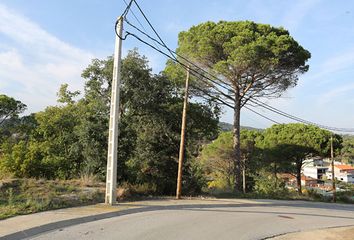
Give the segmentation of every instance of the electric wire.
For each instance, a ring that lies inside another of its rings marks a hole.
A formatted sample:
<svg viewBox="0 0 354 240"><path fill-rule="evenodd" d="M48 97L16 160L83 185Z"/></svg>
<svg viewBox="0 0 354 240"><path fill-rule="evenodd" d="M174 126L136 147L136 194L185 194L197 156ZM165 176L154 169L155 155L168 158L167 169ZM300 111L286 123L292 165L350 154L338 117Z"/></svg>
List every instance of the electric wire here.
<svg viewBox="0 0 354 240"><path fill-rule="evenodd" d="M147 37L151 40L162 46L168 50L171 51L184 60L190 64L194 66L211 76L218 79L220 81L218 78L206 71L195 64L184 57L180 55L174 51L170 49L165 45L163 45L156 39L152 37L145 32L140 29L134 25L132 24L127 20L126 21L128 25L129 25L142 34ZM228 90L229 91L231 91L231 89L227 88L224 86L222 85L218 85ZM279 123L275 121L266 117L265 118L273 122L277 123ZM201 74L200 74L203 78L208 78ZM248 108L246 109L249 109L250 111L254 111ZM211 80L211 81L213 80L209 79L207 80ZM180 65L180 62L176 62L179 63ZM213 83L215 83L214 80ZM259 105L259 103L256 104ZM165 56L167 56L166 54Z"/></svg>
<svg viewBox="0 0 354 240"><path fill-rule="evenodd" d="M215 78L216 78L216 77L198 66L194 63L190 61L184 57L167 47L165 44L163 45L158 41L152 37L148 35L148 34L129 22L128 20L125 20L127 23L129 25L141 33L145 36L152 40L158 44L159 44L171 52L175 53L176 55L184 60L190 64L194 66L211 76ZM274 123L279 124L279 122L278 122L257 112L246 106L242 106L244 107L250 111ZM218 98L217 100L223 104L233 109L234 109L234 107L228 103ZM211 79L206 77L198 72L198 74L200 74L202 78L206 78L214 83L216 83ZM216 84L228 90L228 91L232 91L228 88L227 88L224 86L217 83ZM202 80L202 79L194 74L190 74L196 77L200 80ZM176 58L175 61L175 62L181 64ZM208 94L204 91L203 90L204 94ZM185 66L182 64L183 67L187 67ZM163 54L166 56L167 56L167 54ZM217 78L220 81L222 81L221 80ZM201 90L200 88L197 90Z"/></svg>
<svg viewBox="0 0 354 240"><path fill-rule="evenodd" d="M191 74L192 75L205 83L208 83L204 80L206 79L219 86L231 92L234 91L230 89L210 78L191 68L177 59L175 54L182 59L212 77L224 83L222 80L216 77L186 58L177 53L168 47L164 42L160 36L150 22L141 8L135 0L132 0L129 4L130 6L133 1L135 3L142 15L161 42L147 34L146 30L133 12L132 12L136 19L145 31L145 32L129 22L127 19L125 13L124 19L128 24L142 34L147 37L154 42L158 44L168 50L172 56L162 51L159 47L154 44L156 47L153 46L136 35L128 31L126 36L131 35L139 41L150 47L182 66L186 69L188 68L192 71ZM275 108L262 102L258 100L252 99L248 99L249 101L274 113L305 124L313 125L329 130L343 132L354 132L354 129L346 128L339 128L327 126L315 123L292 115ZM193 86L198 90L218 101L224 105L234 109L234 107L225 101L219 98L210 95L200 88ZM264 118L277 124L281 124L280 123L251 109L250 107L242 106L250 111ZM227 98L233 100L230 96L225 94L221 91L214 87L214 90L218 91L222 95ZM132 11L128 5L125 0L123 0L127 5L127 11Z"/></svg>
<svg viewBox="0 0 354 240"><path fill-rule="evenodd" d="M211 95L207 92L205 90L199 89L201 91L206 95L212 98L214 98L212 99L210 99L203 96L197 96L209 101L215 101L215 100L224 105L228 107L233 110L235 110L235 107L228 103L216 97ZM262 117L276 124L282 124L274 120L269 117L268 117L263 114L259 113L252 109L248 106L244 106L244 108L252 112L257 115ZM198 87L195 86L193 87L198 89Z"/></svg>
<svg viewBox="0 0 354 240"><path fill-rule="evenodd" d="M139 5L136 0L132 0L135 4L146 21L156 35L163 45L164 47L168 49L167 45L165 43L160 36L151 23L142 9ZM170 50L170 54L176 59L176 58L172 52Z"/></svg>
<svg viewBox="0 0 354 240"><path fill-rule="evenodd" d="M124 11L121 16L124 17L127 15L131 7L131 5L133 1L133 0L130 1L129 4L124 0L123 1L125 2L126 6L126 7Z"/></svg>
<svg viewBox="0 0 354 240"><path fill-rule="evenodd" d="M193 66L212 77L212 78L216 79L222 83L220 83L214 80L210 79L214 84L219 86L230 92L235 92L231 88L224 86L228 84L227 83L214 75L210 73L193 62L189 60L185 57L169 48L168 46L164 45L156 39L147 34L145 30L145 32L140 29L126 19L125 18L125 22L136 30L142 34L147 37L154 42L165 48L170 52L174 53L177 56L185 61L189 64Z"/></svg>
<svg viewBox="0 0 354 240"><path fill-rule="evenodd" d="M134 12L131 8L132 7L129 7L128 11L130 11L135 19L145 32L147 32L146 28L144 26L138 18ZM123 15L122 14L123 19L127 22L128 22L127 18L127 14ZM133 0L132 0L129 3L130 6L133 2L136 4L137 3ZM126 0L123 0L124 2L127 6L128 8L128 2L127 4ZM159 49L160 49L156 44L155 42L154 45Z"/></svg>
<svg viewBox="0 0 354 240"><path fill-rule="evenodd" d="M185 63L183 63L177 59L175 59L168 54L159 49L158 49L151 44L141 38L135 34L128 31L126 31L128 35L132 36L138 40L139 41L152 48L156 51L157 51L173 61L179 64L185 68L186 69L188 68L188 64L187 66ZM211 80L211 79L203 75L199 72L196 70L192 68L190 68L190 73L195 77L196 77L201 81L208 84L203 78L205 78L209 80ZM228 99L233 100L233 98L216 88L213 89L215 90L224 97Z"/></svg>
<svg viewBox="0 0 354 240"><path fill-rule="evenodd" d="M354 131L350 129L346 129L331 127L311 122L291 115L284 112L275 108L266 106L264 103L257 100L259 102L256 102L252 99L248 100L266 109L273 112L288 118L305 124L319 126L317 127L323 128L329 130L341 132L354 132ZM188 66L181 62L172 58L171 56L164 52L156 48L133 33L127 32L127 33L135 38L139 41L147 45L172 60L181 65L187 70ZM192 69L189 69L193 72L190 74L202 81L204 80L197 75L201 75L200 73ZM234 109L230 104L219 98L217 98L213 97L221 103L225 105ZM259 115L275 123L279 124L280 123L276 121L267 117L263 116L259 113L256 114ZM254 110L250 110L250 108L245 106L242 106L249 110L253 112L254 112ZM203 76L207 79L209 79L210 78ZM231 99L230 97L226 95L229 99ZM202 89L198 88L196 88L200 90ZM205 91L202 92L206 93Z"/></svg>
<svg viewBox="0 0 354 240"><path fill-rule="evenodd" d="M256 110L252 110L250 107L246 106L243 106L243 107L256 114L272 122L276 124L281 124L281 123L274 120L260 113L255 111Z"/></svg>
<svg viewBox="0 0 354 240"><path fill-rule="evenodd" d="M176 60L166 53L160 50L155 48L155 47L143 40L139 37L132 33L128 32L129 34L130 35L134 37L138 40L164 55L177 63L181 65L186 69L188 69L193 70L188 67L188 66L183 63L182 63L176 59ZM200 91L201 91L206 95L214 99L220 103L234 110L236 108L235 107L223 100L217 97L213 96L207 92L207 91L200 88L192 85L191 87L193 87ZM254 113L274 123L278 124L280 123L262 114L258 113L255 111L246 106L244 106L245 108ZM198 72L196 73L192 71L192 72L189 73L200 80L202 80L197 74L199 74ZM209 100L211 99L206 99Z"/></svg>
<svg viewBox="0 0 354 240"><path fill-rule="evenodd" d="M255 99L251 99L250 102L252 102L257 105L272 112L276 113L283 116L296 121L299 122L310 125L314 125L324 129L341 132L354 132L354 129L348 128L342 128L332 127L320 124L310 121L303 119L287 113L271 106L267 104Z"/></svg>

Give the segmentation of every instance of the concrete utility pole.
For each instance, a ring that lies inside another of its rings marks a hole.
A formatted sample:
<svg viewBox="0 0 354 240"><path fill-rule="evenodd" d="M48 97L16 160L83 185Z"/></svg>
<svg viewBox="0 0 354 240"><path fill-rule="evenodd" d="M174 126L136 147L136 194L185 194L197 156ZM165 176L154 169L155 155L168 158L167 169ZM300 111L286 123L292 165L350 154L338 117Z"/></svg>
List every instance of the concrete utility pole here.
<svg viewBox="0 0 354 240"><path fill-rule="evenodd" d="M118 136L119 132L118 125L120 116L119 112L120 98L120 82L121 58L122 40L120 36L122 36L123 26L123 17L119 17L118 22L116 25L116 31L119 35L118 37L116 34L115 46L114 59L113 74L111 98L110 111L109 127L108 150L107 165L106 184L106 188L105 203L112 205L116 204L116 194L117 172L117 158Z"/></svg>
<svg viewBox="0 0 354 240"><path fill-rule="evenodd" d="M333 199L334 204L336 201L336 186L334 172L334 159L333 142L333 136L331 136L331 159L332 175L332 183Z"/></svg>
<svg viewBox="0 0 354 240"><path fill-rule="evenodd" d="M188 105L189 77L190 73L189 66L187 69L186 83L185 88L185 92L183 110L182 119L181 136L180 145L179 156L178 175L177 182L176 199L180 199L181 198L182 186L182 170L184 154L185 131L186 123L187 105Z"/></svg>

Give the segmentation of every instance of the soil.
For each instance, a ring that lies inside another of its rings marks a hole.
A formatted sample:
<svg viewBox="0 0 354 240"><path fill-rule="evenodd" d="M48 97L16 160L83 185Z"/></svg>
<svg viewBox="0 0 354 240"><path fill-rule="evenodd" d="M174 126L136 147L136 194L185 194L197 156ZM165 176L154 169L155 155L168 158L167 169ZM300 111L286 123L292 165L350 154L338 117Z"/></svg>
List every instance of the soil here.
<svg viewBox="0 0 354 240"><path fill-rule="evenodd" d="M331 228L312 231L292 233L272 238L274 240L311 240L343 240L353 240L354 238L354 225L349 227Z"/></svg>

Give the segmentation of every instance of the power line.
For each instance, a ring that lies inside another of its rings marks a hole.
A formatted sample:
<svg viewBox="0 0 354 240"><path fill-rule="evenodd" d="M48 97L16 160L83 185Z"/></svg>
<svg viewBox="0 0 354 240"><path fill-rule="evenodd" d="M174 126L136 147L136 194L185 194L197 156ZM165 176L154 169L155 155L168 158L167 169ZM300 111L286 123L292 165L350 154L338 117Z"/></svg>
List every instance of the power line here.
<svg viewBox="0 0 354 240"><path fill-rule="evenodd" d="M137 3L133 0L130 1L129 5L127 4L126 0L123 0L124 2L127 6L127 10L128 9L126 14L125 15L121 15L123 16L125 21L128 22L127 18L127 14L129 10L130 11L135 19L138 23L143 29L146 33L147 31L144 26L138 18L134 12L131 8L132 7L130 7L133 2L136 4ZM154 45L159 49L160 49L156 44L155 42ZM128 7L129 6L129 9Z"/></svg>
<svg viewBox="0 0 354 240"><path fill-rule="evenodd" d="M201 91L206 95L212 98L212 99L209 99L203 96L197 96L209 101L213 101L213 99L224 105L228 107L233 110L235 109L235 107L228 103L224 101L217 97L211 95L207 92L206 91L199 88L195 86L192 87L196 88ZM259 113L254 110L253 110L249 107L245 106L243 107L250 111L276 124L280 124L280 123L268 117L263 114Z"/></svg>
<svg viewBox="0 0 354 240"><path fill-rule="evenodd" d="M168 54L159 49L158 49L151 44L140 38L140 37L135 34L128 31L126 31L127 34L132 36L138 40L139 41L154 49L156 51L157 51L173 61L179 64L185 68L186 70L188 67L188 66L177 59L175 59ZM192 68L190 68L191 74L192 75L205 83L209 84L202 78L205 78L209 80L211 80L210 78L203 75L194 69ZM233 98L216 88L213 89L226 98L233 100Z"/></svg>
<svg viewBox="0 0 354 240"><path fill-rule="evenodd" d="M264 108L272 112L277 113L277 114L288 118L305 124L314 125L319 127L325 129L333 131L344 132L354 132L354 129L348 128L342 128L332 127L320 124L303 119L287 113L282 111L267 104L255 99L251 99L250 102L252 102L259 106Z"/></svg>
<svg viewBox="0 0 354 240"><path fill-rule="evenodd" d="M140 25L144 30L144 31L140 29L134 25L130 23L126 17L124 17L125 22L132 27L150 39L153 40L154 45L161 51L161 49L154 43L156 43L165 48L169 51L173 58L172 60L177 60L174 54L181 58L187 62L205 73L206 73L212 77L227 85L228 84L219 78L211 74L186 58L182 56L168 47L157 32L139 5L135 0L132 0L138 8L140 12L143 16L160 41L154 38L149 35L144 27L138 19L132 10L131 11L139 23ZM232 89L225 86L221 84L210 78L206 77L199 73L198 74L204 78L206 78L210 81L219 86L222 87L228 91L230 92L234 91ZM224 95L225 97L230 98L228 95ZM128 32L128 35L132 34ZM177 63L181 64L181 61ZM125 0L123 0L126 4ZM167 56L166 54L163 55ZM219 93L223 94L222 92Z"/></svg>
<svg viewBox="0 0 354 240"><path fill-rule="evenodd" d="M263 103L258 100L251 99L248 101L250 101L268 110L283 116L289 118L298 122L301 122L305 124L313 125L329 130L343 132L354 132L354 130L348 129L344 129L331 127L322 125L305 120L291 115ZM133 33L127 32L130 35L134 37L141 42L149 46L172 60L181 65L185 68L189 67L188 66L181 62L172 58L171 56L164 52L156 48ZM198 78L199 80L204 81L199 75L203 76L207 79L211 79L207 77L192 69L190 70L192 70L191 75L192 75ZM231 105L223 100L213 97L223 104L234 109ZM259 113L256 114L259 115L275 123L279 123L274 120L267 117L263 116ZM230 96L227 95L221 92L224 95L231 100ZM254 110L250 110L248 107L247 109L253 112L254 112ZM196 88L200 90L202 89L198 88ZM205 91L202 92L206 93ZM245 107L247 106L242 106Z"/></svg>
<svg viewBox="0 0 354 240"><path fill-rule="evenodd" d="M272 122L276 124L282 124L264 115L259 113L260 112L255 112L257 111L253 110L250 108L246 106L243 107L254 113Z"/></svg>
<svg viewBox="0 0 354 240"><path fill-rule="evenodd" d="M194 63L190 61L186 58L178 54L167 46L155 29L139 5L135 0L133 0L136 5L143 16L160 41L150 36L144 28L145 32L129 22L127 18L124 19L128 25L129 25L150 39L153 40L153 43L156 43L168 50L172 56L172 57L162 51L159 47L154 44L158 49L160 53L161 53L167 57L183 66L186 69L188 66L177 59L174 55L175 54L187 62L200 70L217 79L225 84L227 84L218 78L201 68ZM205 76L194 69L190 68L190 70L199 75L203 78L205 78L217 85L222 87L228 91L233 93L233 89L228 88L221 84L210 78ZM226 98L233 100L230 96L224 93L218 89L212 86L207 82L203 79L197 77L197 78L216 90L218 92ZM139 41L143 41L140 37L140 39L135 35L134 35ZM146 42L142 42L148 45L151 45ZM132 35L132 33L128 32L126 32L130 35ZM196 76L195 74L191 74L191 75Z"/></svg>
<svg viewBox="0 0 354 240"><path fill-rule="evenodd" d="M135 0L132 0L136 5L146 21L159 39L161 41L160 42L146 33L147 31L142 25L133 12L132 11L133 14L144 30L145 31L143 31L134 25L132 24L125 17L125 21L132 27L150 39L154 42L162 46L168 50L173 57L173 59L167 54L163 52L162 52L160 48L158 48L159 52L166 56L167 57L181 65L185 68L189 67L177 60L177 58L173 55L175 54L187 62L205 73L206 73L212 77L217 79L225 84L227 84L225 82L211 74L186 58L182 56L168 47L157 32L149 20L146 16L146 15L139 5ZM212 79L205 76L194 70L194 72L201 76L197 77L195 74L191 74L194 76L203 81L204 80L199 77L205 78L229 91L229 92L234 90L227 88L227 87L216 82ZM153 47L152 46L135 35L129 32L126 32L130 35L134 36L135 38L151 47ZM218 92L220 93L226 97L233 100L232 98L220 91ZM230 106L232 106L222 100L224 105ZM202 92L206 93L205 91ZM200 87L199 90L201 90ZM126 4L125 0L124 1ZM158 49L153 49L156 50Z"/></svg>
<svg viewBox="0 0 354 240"><path fill-rule="evenodd" d="M165 43L155 29L149 20L146 16L144 12L139 5L136 0L132 0L135 4L144 18L151 28L161 42L164 46L165 47L168 49L167 45ZM170 50L171 55L176 59L176 58Z"/></svg>
<svg viewBox="0 0 354 240"><path fill-rule="evenodd" d="M145 32L135 26L136 25L131 24L126 18L126 22L132 27L150 39L159 44L171 52L175 53L176 55L192 65L196 67L211 76L215 78L217 78L216 77L198 66L184 57L169 48L164 44L163 45L158 41L152 37L150 36ZM245 108L254 113L274 123L279 124L281 124L280 123L255 111L250 108L246 106L244 106ZM214 97L216 100L229 107L233 109L234 111L234 107L228 103L224 101L219 98ZM224 86L217 83L217 85L218 85L224 88L229 91L233 91L232 90ZM197 73L201 76L210 80L215 83L212 79L208 78L203 75L199 73ZM198 90L203 91L204 94L207 94L206 91L202 90L199 88L197 88ZM191 74L196 77L200 80L202 80L202 79L194 74ZM178 60L174 58L175 62L181 64ZM171 59L169 55L168 57L167 54L163 53L165 56ZM187 67L184 64L183 67ZM221 81L218 77L217 79ZM131 32L130 35L132 35Z"/></svg>
<svg viewBox="0 0 354 240"><path fill-rule="evenodd" d="M184 67L186 70L188 67L187 65L172 57L166 53L156 47L145 41L135 34L128 31L126 31L126 36L132 36L141 42L158 52L162 54L168 58ZM207 95L217 100L221 103L233 109L235 108L232 105L221 99L211 95L204 90L201 89L201 88L194 86L192 86ZM191 74L192 75L202 81L205 82L200 76L204 76L202 77L209 79L207 80L211 80L211 79L201 74L197 71L193 69L189 69L192 71ZM219 93L230 99L232 99L231 97L227 95L220 91L219 92Z"/></svg>
<svg viewBox="0 0 354 240"><path fill-rule="evenodd" d="M127 15L131 7L131 5L133 1L133 0L130 1L129 4L124 0L123 0L125 3L127 7L125 9L121 16L124 17Z"/></svg>
<svg viewBox="0 0 354 240"><path fill-rule="evenodd" d="M134 15L137 20L145 31L145 32L129 22L126 18L126 16L124 20L132 27L151 40L156 43L168 50L172 56L164 52L154 44L156 47L153 46L136 35L127 31L127 35L130 35L134 37L139 41L143 43L157 51L187 69L189 67L177 59L174 55L175 54L179 57L203 72L225 84L227 84L219 78L208 72L194 63L169 48L164 42L150 22L143 11L140 7L135 0L131 0L134 1L139 10L154 32L161 42L147 34L146 30L136 16ZM354 132L354 129L339 128L326 126L302 119L282 111L255 99L247 99L257 105L262 107L277 114L299 122L320 127L329 130L344 132ZM233 90L223 85L193 69L190 68L191 74L196 77L203 82L209 84L204 80L206 79L219 86L229 91L233 92ZM258 115L263 117L275 123L279 124L280 123L263 115L249 108L250 107L242 106ZM213 98L217 100L223 104L234 109L234 107L225 101L220 99L213 96ZM229 95L227 95L215 87L212 87L222 95L228 99L233 100ZM200 90L206 94L206 91L200 89L194 86L196 88Z"/></svg>
<svg viewBox="0 0 354 240"><path fill-rule="evenodd" d="M165 48L171 53L171 52L179 57L185 61L189 64L193 66L212 77L213 78L223 83L224 84L221 84L214 80L210 79L213 83L221 87L230 92L234 92L233 89L226 87L227 83L214 75L210 73L193 62L189 60L183 56L174 51L167 46L163 44L156 39L147 34L145 30L145 32L140 29L131 23L126 19L125 18L126 23L142 34L147 37L154 42Z"/></svg>

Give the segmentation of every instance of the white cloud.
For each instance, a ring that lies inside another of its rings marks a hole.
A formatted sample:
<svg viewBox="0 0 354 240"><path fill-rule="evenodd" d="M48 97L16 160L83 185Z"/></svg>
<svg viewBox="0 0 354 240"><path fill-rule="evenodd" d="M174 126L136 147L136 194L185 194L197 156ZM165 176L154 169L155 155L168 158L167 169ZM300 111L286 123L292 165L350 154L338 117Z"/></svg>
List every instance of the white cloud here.
<svg viewBox="0 0 354 240"><path fill-rule="evenodd" d="M34 22L2 4L0 4L0 41L2 38L9 43L0 47L0 82L1 92L12 96L26 103L31 111L38 111L51 104L55 104L56 94L61 84L67 82L74 89L82 89L83 82L80 76L82 71L88 64L93 57L91 53L73 46L59 39L46 31Z"/></svg>
<svg viewBox="0 0 354 240"><path fill-rule="evenodd" d="M349 92L354 92L354 84L349 84L351 85L346 84L348 85L342 85L336 88L335 88L328 92L320 96L319 101L318 99L319 104L325 105L330 102L331 102L339 97L344 95Z"/></svg>
<svg viewBox="0 0 354 240"><path fill-rule="evenodd" d="M17 49L11 49L11 50L3 52L0 52L0 64L4 69L4 67L12 69L17 69L22 67L22 61L21 57L17 51L15 50Z"/></svg>
<svg viewBox="0 0 354 240"><path fill-rule="evenodd" d="M315 70L310 70L310 74L309 72L301 83L304 84L309 84L314 80L318 80L317 84L321 85L330 83L331 82L337 82L338 78L338 74L346 74L350 75L353 71L354 63L354 47L343 52L330 57L322 62L322 63L315 67Z"/></svg>
<svg viewBox="0 0 354 240"><path fill-rule="evenodd" d="M354 63L354 49L352 49L340 54L335 56L331 58L324 62L322 67L323 69L326 73L330 73L345 69L349 67L353 67Z"/></svg>

